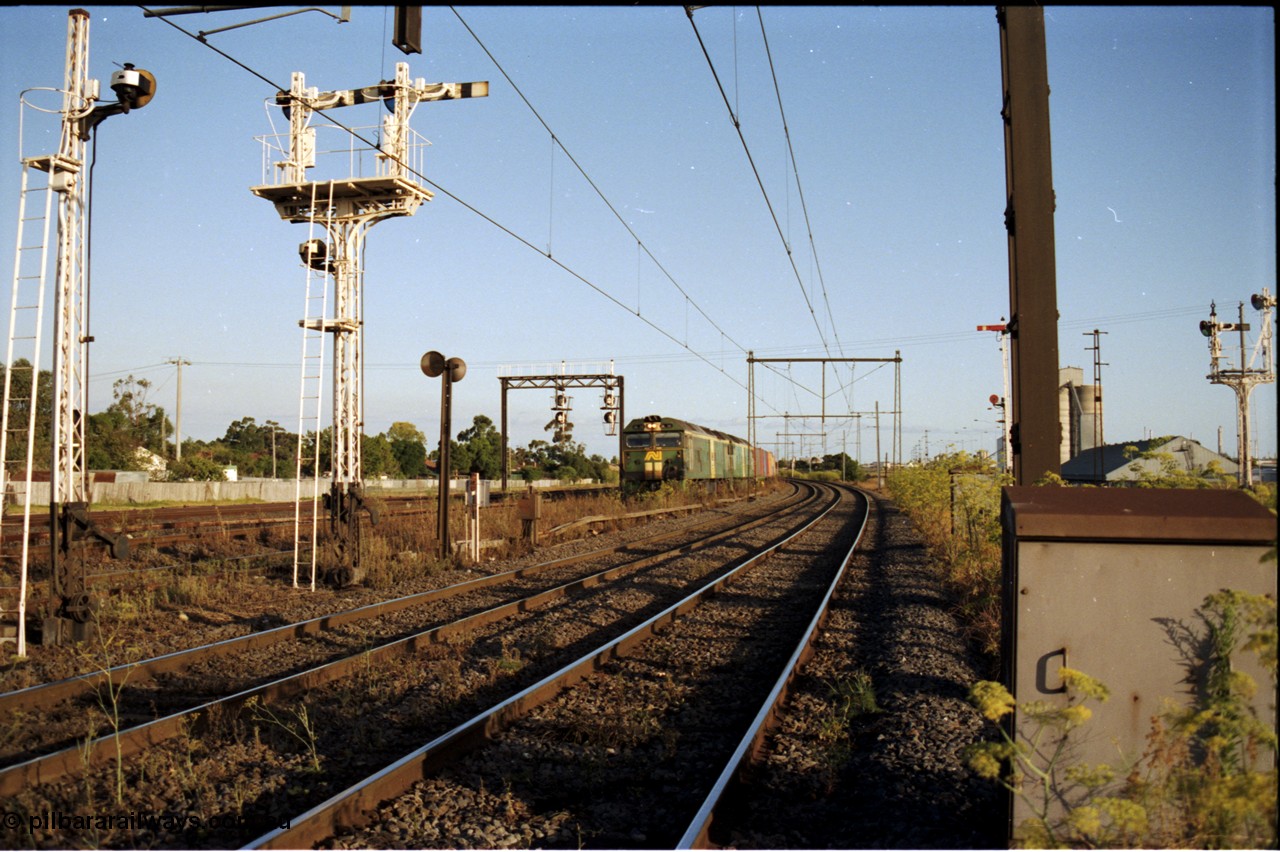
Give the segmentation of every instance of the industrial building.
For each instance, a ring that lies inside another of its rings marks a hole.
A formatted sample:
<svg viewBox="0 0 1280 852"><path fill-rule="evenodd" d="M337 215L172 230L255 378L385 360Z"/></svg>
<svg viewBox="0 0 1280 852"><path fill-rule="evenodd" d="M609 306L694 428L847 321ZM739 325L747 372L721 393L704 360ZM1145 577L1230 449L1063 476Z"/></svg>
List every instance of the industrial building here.
<svg viewBox="0 0 1280 852"><path fill-rule="evenodd" d="M1238 475L1238 464L1230 459L1206 448L1193 439L1179 436L1165 437L1094 447L1085 450L1063 463L1060 475L1069 483L1118 484L1158 476L1168 471L1166 464L1171 465L1174 472L1202 475L1214 464L1217 472L1231 480Z"/></svg>
<svg viewBox="0 0 1280 852"><path fill-rule="evenodd" d="M1064 465L1084 451L1097 447L1103 438L1102 409L1102 388L1100 384L1084 385L1082 367L1069 367L1059 368L1059 408L1061 427L1060 462Z"/></svg>

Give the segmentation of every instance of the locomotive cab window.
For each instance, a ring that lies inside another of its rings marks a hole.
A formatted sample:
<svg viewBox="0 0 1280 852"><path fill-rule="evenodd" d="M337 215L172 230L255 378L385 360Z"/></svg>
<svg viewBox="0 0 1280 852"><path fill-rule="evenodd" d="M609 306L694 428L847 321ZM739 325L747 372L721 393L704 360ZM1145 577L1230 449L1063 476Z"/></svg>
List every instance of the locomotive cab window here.
<svg viewBox="0 0 1280 852"><path fill-rule="evenodd" d="M625 446L628 448L647 448L651 446L651 435L647 434L630 434L625 436Z"/></svg>
<svg viewBox="0 0 1280 852"><path fill-rule="evenodd" d="M679 447L681 444L681 437L679 433L660 433L656 435L656 446L661 447Z"/></svg>

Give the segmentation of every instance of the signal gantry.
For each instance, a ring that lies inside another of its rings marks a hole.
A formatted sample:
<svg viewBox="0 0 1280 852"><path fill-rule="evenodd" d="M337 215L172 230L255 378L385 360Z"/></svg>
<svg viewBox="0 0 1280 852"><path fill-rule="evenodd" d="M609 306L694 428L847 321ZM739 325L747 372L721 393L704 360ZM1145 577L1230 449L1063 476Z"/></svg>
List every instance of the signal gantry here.
<svg viewBox="0 0 1280 852"><path fill-rule="evenodd" d="M366 509L361 466L361 441L363 422L363 244L369 228L382 220L411 215L434 194L419 183L426 143L408 124L415 107L421 102L488 96L488 82L432 83L410 79L408 63L397 63L395 79L359 89L323 92L307 87L302 72L294 72L289 92L279 91L273 100L289 121L289 133L263 137L264 168L269 161L275 171L250 192L273 203L283 220L310 225L313 235L298 248L307 276L306 316L300 322L304 336L298 463L298 503L302 503L303 440L310 431L318 437L307 461L313 468L312 504L317 501L322 464L318 422L322 395L323 335L333 335L332 427L328 459L333 476L325 500L339 582L359 578L359 512ZM347 140L348 145L317 148L317 129L310 122L316 112L380 102L389 110L376 130L379 143L357 149L359 128L324 126ZM357 175L327 180L309 180L307 171L316 167L317 150L345 154ZM300 519L295 529L295 587L306 534ZM311 584L314 589L316 569L316 529L310 531ZM332 314L325 307L326 282L333 279ZM373 176L364 176L362 157L373 156ZM323 229L324 239L313 236L317 228Z"/></svg>

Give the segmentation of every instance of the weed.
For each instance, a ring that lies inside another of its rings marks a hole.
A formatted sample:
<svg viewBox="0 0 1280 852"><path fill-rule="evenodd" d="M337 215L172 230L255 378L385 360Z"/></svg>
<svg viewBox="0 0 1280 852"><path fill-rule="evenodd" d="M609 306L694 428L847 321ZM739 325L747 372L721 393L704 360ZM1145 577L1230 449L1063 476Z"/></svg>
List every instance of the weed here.
<svg viewBox="0 0 1280 852"><path fill-rule="evenodd" d="M827 687L827 706L830 710L819 719L817 733L819 762L822 769L821 774L828 796L834 789L840 769L848 760L852 752L852 724L861 717L881 712L876 701L874 687L868 674L859 670L846 677L841 677L822 681Z"/></svg>
<svg viewBox="0 0 1280 852"><path fill-rule="evenodd" d="M1063 668L1059 672L1070 693L1065 707L1036 701L1019 705L1001 684L982 680L971 689L970 699L986 718L998 722L1018 707L1024 734L1015 740L1003 727L1000 740L972 745L967 754L970 767L980 776L996 781L1024 801L1034 815L1018 826L1018 841L1032 847L1274 848L1276 844L1277 739L1275 730L1258 719L1252 703L1258 685L1231 666L1231 656L1241 650L1257 652L1275 687L1276 611L1274 598L1227 590L1207 597L1200 613L1207 625L1209 676L1189 707L1170 704L1153 721L1145 754L1131 767L1069 764L1071 735L1093 717L1085 701L1105 702L1107 687L1079 672Z"/></svg>
<svg viewBox="0 0 1280 852"><path fill-rule="evenodd" d="M128 657L136 655L136 648L126 648L115 632L108 634L99 621L94 632L95 642L94 646L86 645L77 650L85 669L95 672L102 677L94 692L99 707L113 736L116 752L115 785L114 798L117 805L122 804L124 797L124 770L121 738L121 696L133 668L126 669L123 675L111 675L110 671ZM96 729L92 724L86 741L84 758L87 777L90 744L96 737Z"/></svg>
<svg viewBox="0 0 1280 852"><path fill-rule="evenodd" d="M888 489L896 505L906 513L938 562L944 566L946 585L959 601L958 606L974 644L992 659L998 655L1000 644L1000 609L1001 531L999 519L1000 487L1011 483L1010 476L997 472L994 461L959 453L941 455L924 465L895 469L888 479Z"/></svg>
<svg viewBox="0 0 1280 852"><path fill-rule="evenodd" d="M260 702L258 696L252 696L244 704L254 722L264 723L272 729L279 730L302 745L309 759L312 772L321 773L321 762L318 746L318 735L306 704L301 702L287 711L288 718L283 718L264 703ZM255 740L257 740L257 731L255 727Z"/></svg>

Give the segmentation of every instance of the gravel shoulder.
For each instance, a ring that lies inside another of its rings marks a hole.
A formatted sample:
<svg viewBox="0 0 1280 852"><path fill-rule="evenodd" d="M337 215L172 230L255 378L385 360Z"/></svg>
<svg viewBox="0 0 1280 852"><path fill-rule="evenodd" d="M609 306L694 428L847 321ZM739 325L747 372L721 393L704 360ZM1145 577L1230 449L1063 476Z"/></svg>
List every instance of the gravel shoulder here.
<svg viewBox="0 0 1280 852"><path fill-rule="evenodd" d="M969 685L982 678L982 662L966 642L926 549L908 519L889 502L877 501L867 533L867 546L859 553L838 593L814 658L806 665L789 701L789 713L771 741L768 759L756 772L753 793L738 805L743 819L721 843L741 849L823 848L935 849L1004 848L1003 800L995 784L978 778L964 765L964 747L993 735L991 728L967 701ZM846 700L854 673L868 677L878 711L851 712Z"/></svg>

